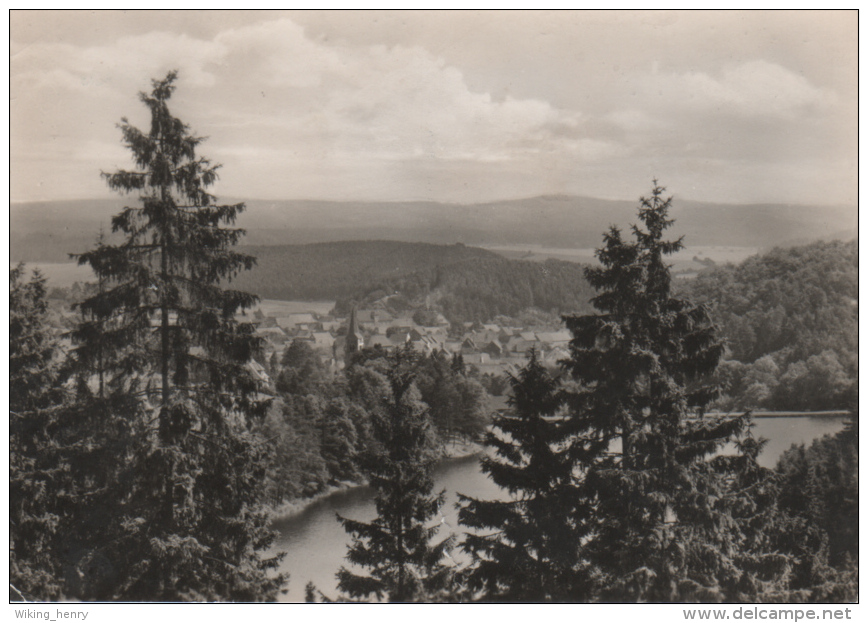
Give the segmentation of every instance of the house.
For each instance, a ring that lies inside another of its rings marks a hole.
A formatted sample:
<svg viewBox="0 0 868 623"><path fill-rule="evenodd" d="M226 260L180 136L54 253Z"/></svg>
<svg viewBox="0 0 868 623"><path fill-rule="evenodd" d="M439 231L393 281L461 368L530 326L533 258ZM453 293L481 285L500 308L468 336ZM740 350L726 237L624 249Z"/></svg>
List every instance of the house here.
<svg viewBox="0 0 868 623"><path fill-rule="evenodd" d="M383 335L375 335L370 337L367 341L367 348L374 348L379 347L385 350L390 350L395 347L395 344L388 338Z"/></svg>
<svg viewBox="0 0 868 623"><path fill-rule="evenodd" d="M480 345L486 344L493 341L499 341L498 336L498 332L494 331L483 330L481 331L472 332L469 337L473 340L475 344Z"/></svg>
<svg viewBox="0 0 868 623"><path fill-rule="evenodd" d="M454 354L462 352L462 342L457 341L447 340L442 343L442 349L448 353Z"/></svg>
<svg viewBox="0 0 868 623"><path fill-rule="evenodd" d="M411 340L410 343L416 351L426 355L428 355L440 349L440 342L429 336L422 336L417 340Z"/></svg>
<svg viewBox="0 0 868 623"><path fill-rule="evenodd" d="M447 339L448 331L443 327L421 327L417 330L425 335L429 336L437 340L442 342Z"/></svg>
<svg viewBox="0 0 868 623"><path fill-rule="evenodd" d="M329 332L314 332L312 335L313 340L316 348L326 350L332 350L335 341L335 337Z"/></svg>
<svg viewBox="0 0 868 623"><path fill-rule="evenodd" d="M291 329L301 325L307 325L315 323L316 321L312 313L293 313L275 319L279 327L286 329Z"/></svg>
<svg viewBox="0 0 868 623"><path fill-rule="evenodd" d="M475 342L472 338L469 337L462 341L461 348L462 353L473 353L478 352L478 348Z"/></svg>
<svg viewBox="0 0 868 623"><path fill-rule="evenodd" d="M394 345L400 345L409 342L417 342L423 338L422 334L417 329L402 327L404 328L391 329L387 334L389 338Z"/></svg>
<svg viewBox="0 0 868 623"><path fill-rule="evenodd" d="M255 330L255 335L258 337L264 338L266 341L274 346L279 347L283 346L289 339L286 333L277 326L265 328L261 327Z"/></svg>
<svg viewBox="0 0 868 623"><path fill-rule="evenodd" d="M390 323L378 320L367 327L372 334L379 335L387 335L391 327Z"/></svg>
<svg viewBox="0 0 868 623"><path fill-rule="evenodd" d="M484 345L481 349L482 352L488 354L494 358L500 358L503 354L503 349L499 342L491 341Z"/></svg>
<svg viewBox="0 0 868 623"><path fill-rule="evenodd" d="M536 346L537 344L536 340L528 340L521 336L514 336L509 339L505 346L507 351L511 353L517 353L524 354L532 347Z"/></svg>
<svg viewBox="0 0 868 623"><path fill-rule="evenodd" d="M572 335L570 331L566 329L554 332L539 332L535 335L539 341L545 345L552 348L566 346L570 342Z"/></svg>
<svg viewBox="0 0 868 623"><path fill-rule="evenodd" d="M398 317L393 318L388 322L390 326L395 327L403 327L410 328L415 326L415 322L413 320L411 316L403 315Z"/></svg>
<svg viewBox="0 0 868 623"><path fill-rule="evenodd" d="M482 365L490 363L490 356L486 353L468 353L462 355L465 365Z"/></svg>

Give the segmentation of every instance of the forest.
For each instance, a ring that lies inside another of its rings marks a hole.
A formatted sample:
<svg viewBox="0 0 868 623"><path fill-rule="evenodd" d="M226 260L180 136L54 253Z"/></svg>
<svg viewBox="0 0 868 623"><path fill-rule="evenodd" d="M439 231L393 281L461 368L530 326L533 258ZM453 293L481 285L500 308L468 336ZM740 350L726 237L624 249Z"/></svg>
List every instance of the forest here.
<svg viewBox="0 0 868 623"><path fill-rule="evenodd" d="M773 250L751 257L737 265L714 266L701 271L695 278L675 280L675 289L696 302L709 305L728 347L716 375L723 394L713 405L720 410L757 409L781 411L846 410L853 399L857 381L858 291L858 242L822 242ZM555 317L564 312L590 312L593 290L585 278L583 265L555 260L532 262L506 259L486 251L461 245L447 246L391 242L348 242L298 246L247 248L260 254L260 269L239 281L264 298L337 299L337 312L345 315L354 304L371 305L380 300L397 313L422 307L437 310L452 322L488 322L499 316L516 318L533 309Z"/></svg>
<svg viewBox="0 0 868 623"><path fill-rule="evenodd" d="M239 276L239 287L255 292L264 298L283 300L332 300L360 292L377 289L379 283L395 277L407 275L434 266L443 266L487 259L498 259L496 255L481 249L459 245L439 245L390 241L350 241L301 245L256 246L243 247L245 251L257 257L257 268Z"/></svg>
<svg viewBox="0 0 868 623"><path fill-rule="evenodd" d="M725 370L769 358L784 373L767 377L762 400L796 391L797 378L837 368L848 371L847 340L828 340L850 325L820 320L828 307L852 306L850 270L833 256L853 257L856 247L819 245L778 252L701 276L688 292L674 281L666 259L683 247L681 239L669 239L672 199L657 181L638 205L633 228L603 231L597 265L582 268L582 279L551 295L590 303L554 305L571 335L567 357L555 367L545 367L532 349L524 366L507 376L508 407L493 413L481 382L458 355L347 347L347 362L339 369L326 366L309 344L296 340L268 363L273 389L255 371L264 344L238 314L258 301L236 279L257 264L234 225L245 204L220 204L210 192L219 166L198 154L203 141L169 111L177 75L172 71L139 96L152 121L146 132L123 120L118 127L135 167L102 174L109 189L139 198L112 217L113 238L101 237L75 257L97 277L75 302L75 319L65 329L53 325L44 277L20 264L10 270L10 601L276 601L292 579L282 573L272 523L274 507L337 486L366 482L374 493L376 516L369 521L338 517L350 540L334 594L307 585L308 601L669 603L844 602L858 599L858 412L855 386L843 388L834 375L816 387L849 411L843 431L786 451L774 470L756 462L767 440L753 436L750 408L722 415L714 406L733 391ZM435 490L432 474L446 444L458 440L481 444L480 470L506 494L494 500L459 496L461 534L447 534L437 519L445 494ZM406 286L428 293L442 283L469 297L477 282L449 272L458 261ZM762 328L763 348L721 332L742 314ZM806 331L790 344L778 309L800 321ZM544 288L510 295L544 306ZM798 292L810 294L811 310L791 306ZM461 550L468 562L456 565L448 553ZM471 306L453 313L483 313Z"/></svg>
<svg viewBox="0 0 868 623"><path fill-rule="evenodd" d="M716 373L724 395L718 403L719 407L736 410L744 408L800 411L845 409L854 402L858 379L858 242L818 242L810 245L781 249L747 259L738 266L723 266L704 271L693 280L682 283L685 296L709 305L727 343L728 354Z"/></svg>
<svg viewBox="0 0 868 623"><path fill-rule="evenodd" d="M346 315L353 304L368 305L382 299L398 312L415 307L434 307L453 322L475 321L487 322L499 315L516 316L525 309L536 308L554 314L570 310L589 310L590 289L584 279L581 265L552 259L542 263L506 259L487 250L461 245L438 245L389 241L353 241L343 242L242 248L259 259L257 268L239 277L238 286L249 290L264 298L283 300L337 300L337 313Z"/></svg>
<svg viewBox="0 0 868 623"><path fill-rule="evenodd" d="M370 452L373 445L372 420L380 407L379 402L387 391L389 358L382 349L371 349L358 353L343 375L335 376L323 362L320 356L307 342L296 340L289 345L279 360L271 363L270 370L277 391L262 425L262 435L274 441L268 462L266 482L266 498L270 506L279 509L282 504L308 498L333 486L345 486L367 482L364 465L371 460ZM488 396L479 380L461 363L460 358L434 352L427 356L411 353L404 354L407 365L412 367L419 404L423 406L432 425L433 446L435 453L442 454L450 442L479 440L489 422Z"/></svg>

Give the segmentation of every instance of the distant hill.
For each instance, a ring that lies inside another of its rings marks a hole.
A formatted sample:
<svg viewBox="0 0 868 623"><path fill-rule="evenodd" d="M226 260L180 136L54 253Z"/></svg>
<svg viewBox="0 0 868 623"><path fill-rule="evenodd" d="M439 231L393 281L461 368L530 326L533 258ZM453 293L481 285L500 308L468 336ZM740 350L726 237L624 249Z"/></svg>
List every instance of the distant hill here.
<svg viewBox="0 0 868 623"><path fill-rule="evenodd" d="M232 286L254 292L265 298L288 300L337 300L339 311L347 311L351 302L368 304L388 299L388 305L399 310L424 305L441 311L452 321L487 321L498 315L515 316L530 307L553 313L589 310L590 289L583 276L583 267L575 263L552 260L537 262L510 260L485 250L461 245L437 245L388 241L357 241L300 245L246 247L242 250L258 257L258 267L236 279Z"/></svg>
<svg viewBox="0 0 868 623"><path fill-rule="evenodd" d="M48 202L14 203L10 204L10 262L68 262L70 253L83 253L93 246L101 229L107 234L111 232L111 218L129 203L119 199L79 200Z"/></svg>
<svg viewBox="0 0 868 623"><path fill-rule="evenodd" d="M249 200L237 224L249 231L244 243L251 245L298 244L347 240L393 240L446 244L463 243L468 245L531 244L550 247L587 248L599 246L602 234L612 223L626 229L635 219L637 201L615 201L576 196L558 195L466 205L429 202L348 202L293 200L273 201ZM779 204L743 205L705 203L681 200L676 195L672 215L677 220L671 233L686 236L687 246L728 246L770 248L820 239L852 239L857 231L857 208L844 206L798 206ZM66 261L69 253L81 252L91 247L101 226L108 233L112 216L130 201L115 198L86 201L19 203L10 206L10 231L11 261Z"/></svg>

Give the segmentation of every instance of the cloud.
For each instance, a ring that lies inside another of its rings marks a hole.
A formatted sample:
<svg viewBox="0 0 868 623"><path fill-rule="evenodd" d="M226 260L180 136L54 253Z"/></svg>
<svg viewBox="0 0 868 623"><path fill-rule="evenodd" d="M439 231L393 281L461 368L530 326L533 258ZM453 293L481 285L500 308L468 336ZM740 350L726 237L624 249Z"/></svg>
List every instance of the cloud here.
<svg viewBox="0 0 868 623"><path fill-rule="evenodd" d="M11 59L11 76L13 88L17 91L34 90L56 90L77 92L84 96L95 98L109 94L126 94L129 87L142 89L143 77L156 78L171 69L180 69L184 75L186 83L191 86L214 86L216 77L207 68L228 53L221 44L165 32L152 32L143 35L124 37L109 45L84 47L61 43L47 43L33 44L19 50Z"/></svg>
<svg viewBox="0 0 868 623"><path fill-rule="evenodd" d="M279 87L310 88L321 85L325 74L340 72L343 62L339 54L325 45L312 41L306 37L303 29L290 20L282 19L229 30L219 34L213 41L225 51L220 63L223 70L229 69L234 76L253 78L265 85Z"/></svg>
<svg viewBox="0 0 868 623"><path fill-rule="evenodd" d="M542 99L505 97L495 100L489 93L471 91L460 70L421 47L350 44L309 38L302 28L286 18L227 30L208 41L177 34L157 32L121 38L109 45L82 47L65 44L34 44L17 52L12 63L13 93L30 93L30 102L61 99L130 101L132 93L147 89L146 80L176 66L180 71L178 109L196 113L191 125L209 135L227 130L227 138L244 143L256 138L266 148L285 142L320 156L326 154L395 160L414 158L497 161L562 150L573 157L594 158L603 153L598 141L582 135L583 118L578 112L558 109Z"/></svg>
<svg viewBox="0 0 868 623"><path fill-rule="evenodd" d="M598 25L588 26L586 39L565 26L546 54L537 56L549 38L516 41L511 36L529 32L526 22L480 34L464 21L458 31L444 21L437 30L422 21L402 37L366 31L355 37L338 36L328 28L304 28L288 18L200 32L200 36L160 31L103 38L100 44L84 44L85 37L20 44L11 41L11 158L43 169L45 176L70 174L79 162L82 176L93 176L93 169L127 165L115 124L123 116L145 128L148 114L135 95L174 67L181 73L172 109L200 135L211 136L201 152L224 164L222 193L254 196L291 196L295 187L314 197L316 184L328 195L339 184L346 195L433 198L478 197L471 185L499 197L498 188L525 195L538 192L591 192L589 185L625 181L660 163L657 175L713 162L739 161L747 168L785 161L794 172L810 154L830 163L847 159L849 144L845 96L824 85L791 55L762 58L762 49L733 44L734 54L718 43L692 59L664 45L611 44ZM622 26L609 28L625 38L659 31ZM11 180L14 198L27 197L27 175ZM84 184L70 177L53 185L61 190ZM475 55L461 53L459 42L473 40ZM384 30L401 28L396 17Z"/></svg>
<svg viewBox="0 0 868 623"><path fill-rule="evenodd" d="M673 72L658 71L639 79L640 96L656 108L664 107L681 112L685 111L706 114L711 112L752 117L792 119L822 110L827 110L839 102L836 94L830 90L814 86L805 78L777 64L762 60L754 60L732 66L727 66L715 75L703 71Z"/></svg>
<svg viewBox="0 0 868 623"><path fill-rule="evenodd" d="M217 40L229 49L224 64L244 66L246 74L259 77L269 88L268 99L283 104L277 109L263 103L258 123L290 132L336 154L363 154L367 158L503 159L540 149L550 137L550 126L576 127L581 117L574 112L558 110L543 100L504 98L496 102L489 93L471 91L460 71L421 47L346 44L311 40L292 22L281 20L273 23L251 26L221 34ZM309 107L306 102L316 102L317 107Z"/></svg>

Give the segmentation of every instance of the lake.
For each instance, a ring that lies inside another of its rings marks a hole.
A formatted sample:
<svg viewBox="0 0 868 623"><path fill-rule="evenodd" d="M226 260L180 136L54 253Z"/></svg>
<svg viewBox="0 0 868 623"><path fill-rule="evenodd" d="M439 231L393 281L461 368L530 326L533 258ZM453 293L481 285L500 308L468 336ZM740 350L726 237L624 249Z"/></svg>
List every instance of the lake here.
<svg viewBox="0 0 868 623"><path fill-rule="evenodd" d="M370 521L376 516L371 489L365 486L336 492L314 502L297 514L275 521L273 525L280 535L274 548L287 553L280 570L291 575L287 593L280 601L295 602L304 601L304 587L310 580L327 595L337 596L335 574L343 564L349 538L335 517L336 513L355 520ZM451 532L459 533L455 505L457 501L456 491L476 498L493 499L500 497L502 491L480 471L477 456L443 461L435 470L435 491L446 489L446 502L442 509L440 539ZM765 467L773 467L782 453L793 444L807 443L826 434L835 434L843 428L844 420L842 416L828 417L755 417L754 436L770 439L758 462Z"/></svg>

